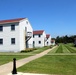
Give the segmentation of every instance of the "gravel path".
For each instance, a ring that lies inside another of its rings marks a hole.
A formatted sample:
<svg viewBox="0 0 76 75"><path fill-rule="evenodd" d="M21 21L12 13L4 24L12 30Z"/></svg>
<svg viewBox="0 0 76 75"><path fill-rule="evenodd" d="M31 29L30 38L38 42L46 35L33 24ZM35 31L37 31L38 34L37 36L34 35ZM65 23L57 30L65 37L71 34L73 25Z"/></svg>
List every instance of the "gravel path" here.
<svg viewBox="0 0 76 75"><path fill-rule="evenodd" d="M51 49L49 49L40 53L33 56L32 56L18 60L16 62L17 65L16 66L17 68L31 61L41 57L45 55L50 51L54 48L56 47L54 47ZM0 75L9 75L7 74L11 73L12 69L13 69L12 64L14 63L10 62L6 64L0 66ZM35 75L36 75L36 74L35 73Z"/></svg>

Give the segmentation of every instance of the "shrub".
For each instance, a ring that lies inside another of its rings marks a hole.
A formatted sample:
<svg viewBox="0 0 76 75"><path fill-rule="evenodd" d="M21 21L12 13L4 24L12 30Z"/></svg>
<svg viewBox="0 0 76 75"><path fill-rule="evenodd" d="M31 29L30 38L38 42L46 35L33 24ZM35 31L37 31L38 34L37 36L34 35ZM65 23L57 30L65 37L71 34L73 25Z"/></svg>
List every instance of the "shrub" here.
<svg viewBox="0 0 76 75"><path fill-rule="evenodd" d="M38 50L35 48L28 48L25 50L20 51L23 52L30 52L34 50Z"/></svg>

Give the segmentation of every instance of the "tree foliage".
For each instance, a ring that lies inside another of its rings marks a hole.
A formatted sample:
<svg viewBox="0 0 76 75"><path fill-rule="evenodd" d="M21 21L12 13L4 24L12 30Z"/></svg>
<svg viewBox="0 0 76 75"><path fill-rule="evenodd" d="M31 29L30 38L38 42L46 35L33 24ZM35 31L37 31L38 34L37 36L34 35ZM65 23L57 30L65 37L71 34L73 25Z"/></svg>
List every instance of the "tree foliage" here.
<svg viewBox="0 0 76 75"><path fill-rule="evenodd" d="M72 43L76 44L76 35L68 36L67 35L60 37L61 36L57 36L55 40L57 43L66 43L64 44L68 43Z"/></svg>

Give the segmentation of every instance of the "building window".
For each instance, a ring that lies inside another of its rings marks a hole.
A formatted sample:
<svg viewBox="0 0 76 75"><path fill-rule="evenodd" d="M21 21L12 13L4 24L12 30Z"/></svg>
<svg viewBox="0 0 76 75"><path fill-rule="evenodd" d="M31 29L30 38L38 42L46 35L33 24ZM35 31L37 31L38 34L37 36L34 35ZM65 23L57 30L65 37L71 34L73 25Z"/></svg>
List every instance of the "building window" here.
<svg viewBox="0 0 76 75"><path fill-rule="evenodd" d="M35 41L33 41L33 47L35 47Z"/></svg>
<svg viewBox="0 0 76 75"><path fill-rule="evenodd" d="M41 37L41 35L38 36Z"/></svg>
<svg viewBox="0 0 76 75"><path fill-rule="evenodd" d="M3 44L3 39L0 39L0 45Z"/></svg>
<svg viewBox="0 0 76 75"><path fill-rule="evenodd" d="M11 25L11 30L15 30L15 25Z"/></svg>
<svg viewBox="0 0 76 75"><path fill-rule="evenodd" d="M41 44L41 41L39 41L39 44Z"/></svg>
<svg viewBox="0 0 76 75"><path fill-rule="evenodd" d="M48 39L48 38L47 37L47 39Z"/></svg>
<svg viewBox="0 0 76 75"><path fill-rule="evenodd" d="M0 26L0 31L3 31L3 26Z"/></svg>
<svg viewBox="0 0 76 75"><path fill-rule="evenodd" d="M33 41L33 46L35 43L35 41Z"/></svg>
<svg viewBox="0 0 76 75"><path fill-rule="evenodd" d="M15 44L15 38L11 38L11 44Z"/></svg>
<svg viewBox="0 0 76 75"><path fill-rule="evenodd" d="M26 21L26 24L28 24L28 21Z"/></svg>
<svg viewBox="0 0 76 75"><path fill-rule="evenodd" d="M33 37L34 39L34 34Z"/></svg>

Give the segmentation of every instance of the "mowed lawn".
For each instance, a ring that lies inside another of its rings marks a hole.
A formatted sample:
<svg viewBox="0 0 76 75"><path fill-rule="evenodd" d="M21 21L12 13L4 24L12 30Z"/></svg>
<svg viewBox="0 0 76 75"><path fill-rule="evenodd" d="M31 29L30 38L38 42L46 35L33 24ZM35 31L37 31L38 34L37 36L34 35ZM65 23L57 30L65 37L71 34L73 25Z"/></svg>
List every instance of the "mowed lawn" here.
<svg viewBox="0 0 76 75"><path fill-rule="evenodd" d="M48 74L54 74L63 75L61 74L66 75L76 75L76 56L74 55L67 55L69 56L65 55L60 56L62 55L46 55L40 58L30 62L31 63L26 63L28 64L21 66L23 67L18 68L18 71L21 72L26 72L30 73L28 72L33 73L42 73L45 74L43 73Z"/></svg>
<svg viewBox="0 0 76 75"><path fill-rule="evenodd" d="M13 61L13 58L16 58L18 60L24 58L29 57L29 55L0 55L0 65L2 65L11 61Z"/></svg>
<svg viewBox="0 0 76 75"><path fill-rule="evenodd" d="M60 45L51 51L46 55L42 57L30 62L25 65L21 66L23 67L18 68L19 73L20 72L36 73L51 74L66 75L76 75L76 55L65 55L65 53L72 53L70 54L74 53L75 49L76 51L76 48L71 46L67 44L67 45L60 44ZM52 53L64 53L64 55L52 55ZM71 52L71 48L73 51L73 52ZM67 46L70 48L65 47Z"/></svg>
<svg viewBox="0 0 76 75"><path fill-rule="evenodd" d="M16 58L17 60L31 56L44 51L45 50L49 48L50 47L45 47L41 48L38 48L38 49L31 52L23 53L15 53L9 52L5 53L7 52L3 53L5 52L0 53L0 65L2 65L11 61L13 61L13 58Z"/></svg>
<svg viewBox="0 0 76 75"><path fill-rule="evenodd" d="M70 54L74 53L75 55L76 51L76 47L73 46L73 44L61 44L54 49L48 53L48 54L52 53L51 54L55 53L55 54L59 53L57 54L62 53L60 54L64 53L63 54L69 53L68 54L72 53Z"/></svg>

